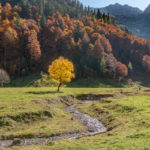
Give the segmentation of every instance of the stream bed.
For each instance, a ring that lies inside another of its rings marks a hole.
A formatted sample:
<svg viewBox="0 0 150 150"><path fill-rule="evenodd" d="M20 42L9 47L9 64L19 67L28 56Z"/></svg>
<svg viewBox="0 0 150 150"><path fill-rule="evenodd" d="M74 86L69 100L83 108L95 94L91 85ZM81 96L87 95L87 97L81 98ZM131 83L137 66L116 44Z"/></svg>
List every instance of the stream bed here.
<svg viewBox="0 0 150 150"><path fill-rule="evenodd" d="M85 131L82 133L73 133L63 134L59 136L56 136L47 138L43 138L25 139L18 138L11 140L0 140L0 149L7 147L10 147L14 145L20 146L35 145L39 145L44 144L48 142L56 141L66 139L77 139L88 136L92 136L106 132L107 130L101 122L95 118L92 117L87 114L82 113L75 107L79 104L73 104L75 105L68 106L66 109L67 112L71 114L73 118L75 118L79 121L84 124L85 128ZM80 103L81 106L81 104L93 102L93 100L90 100Z"/></svg>

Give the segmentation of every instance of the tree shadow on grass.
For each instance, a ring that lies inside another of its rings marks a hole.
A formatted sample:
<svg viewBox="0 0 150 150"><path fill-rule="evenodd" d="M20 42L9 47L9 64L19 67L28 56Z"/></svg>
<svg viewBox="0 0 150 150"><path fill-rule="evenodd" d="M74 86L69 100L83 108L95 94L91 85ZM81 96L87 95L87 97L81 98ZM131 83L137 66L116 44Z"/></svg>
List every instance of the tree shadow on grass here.
<svg viewBox="0 0 150 150"><path fill-rule="evenodd" d="M55 94L64 93L60 91L61 92L53 91L31 91L26 93L31 94L39 95L50 94Z"/></svg>

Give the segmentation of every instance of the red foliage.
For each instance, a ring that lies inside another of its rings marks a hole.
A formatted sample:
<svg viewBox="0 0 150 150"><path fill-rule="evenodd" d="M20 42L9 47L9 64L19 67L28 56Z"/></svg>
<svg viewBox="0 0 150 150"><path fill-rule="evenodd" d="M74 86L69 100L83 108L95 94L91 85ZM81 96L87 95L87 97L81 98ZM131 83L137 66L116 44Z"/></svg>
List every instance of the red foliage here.
<svg viewBox="0 0 150 150"><path fill-rule="evenodd" d="M116 67L116 72L117 76L122 77L126 77L128 74L128 69L125 64L120 63L122 62L117 62Z"/></svg>
<svg viewBox="0 0 150 150"><path fill-rule="evenodd" d="M59 39L58 43L57 41L57 46L56 47L58 55L63 56L68 56L69 59L73 59L73 58L76 54L77 53L75 49L76 44L75 43L74 38L73 40L72 36L68 35L66 35Z"/></svg>
<svg viewBox="0 0 150 150"><path fill-rule="evenodd" d="M41 51L39 42L37 38L37 34L34 30L32 31L28 34L28 39L27 48L29 55L29 59L31 67L31 70L34 71L37 69L37 65L38 66L40 70L39 64L41 56Z"/></svg>
<svg viewBox="0 0 150 150"><path fill-rule="evenodd" d="M144 55L143 58L142 62L144 69L148 72L150 72L150 56L146 55Z"/></svg>
<svg viewBox="0 0 150 150"><path fill-rule="evenodd" d="M30 14L33 19L27 19L17 18L17 14L16 12L20 13L21 9L17 6L13 7L8 3L2 7L0 4L0 11L3 13L0 13L0 66L13 74L17 68L21 68L21 61L25 56L25 59L29 61L28 63L32 71L37 70L42 58L44 69L48 67L49 63L59 56L62 55L72 60L75 64L77 69L83 70L86 72L80 73L89 76L99 74L98 66L102 57L105 58L106 64L106 69L108 74L113 75L116 73L118 77L126 77L128 74L128 70L126 66L130 60L135 67L142 69L143 67L146 71L150 72L150 41L148 41L126 33L119 28L111 24L107 24L101 21L92 19L91 17L85 17L81 20L72 19L68 15L64 17L58 12L56 12L55 16L49 16L44 27L41 28L39 23L41 18L38 13L36 6L33 5L31 9L31 14ZM117 60L122 61L117 63ZM23 67L22 69L24 73L25 72ZM17 20L19 23L20 25L17 24ZM126 65L122 64L123 61Z"/></svg>
<svg viewBox="0 0 150 150"><path fill-rule="evenodd" d="M112 51L112 47L108 39L103 35L100 37L100 40L104 48L104 51L107 53L111 53Z"/></svg>
<svg viewBox="0 0 150 150"><path fill-rule="evenodd" d="M17 72L21 71L22 59L25 57L30 59L30 65L37 66L36 64L39 63L41 54L40 45L40 44L37 39L37 35L36 32L39 32L39 28L36 22L36 21L29 19L30 20L22 19L17 20L16 16L21 10L18 6L14 6L14 8L12 8L10 4L6 2L6 6L2 7L2 12L0 15L1 20L0 21L0 42L1 40L0 47L0 62L1 66L7 70L10 74L15 74L17 70ZM17 25L16 21L20 21L21 26ZM24 56L26 52L24 51L28 49L28 53ZM28 44L25 43L26 39L28 43ZM26 44L26 48L24 45Z"/></svg>
<svg viewBox="0 0 150 150"><path fill-rule="evenodd" d="M38 12L37 7L34 5L32 5L31 12L30 17L31 15L31 19L32 18L38 22L39 23L40 23L41 17Z"/></svg>
<svg viewBox="0 0 150 150"><path fill-rule="evenodd" d="M100 58L104 55L104 49L99 39L97 40L96 41L94 47L94 52L95 58L99 59Z"/></svg>
<svg viewBox="0 0 150 150"><path fill-rule="evenodd" d="M52 55L52 54L55 55L55 54L57 55L56 47L57 43L62 36L63 38L63 32L60 27L53 26L50 21L50 24L46 24L46 26L44 28L42 32L41 38L42 48L43 50L46 54L47 56L47 54Z"/></svg>

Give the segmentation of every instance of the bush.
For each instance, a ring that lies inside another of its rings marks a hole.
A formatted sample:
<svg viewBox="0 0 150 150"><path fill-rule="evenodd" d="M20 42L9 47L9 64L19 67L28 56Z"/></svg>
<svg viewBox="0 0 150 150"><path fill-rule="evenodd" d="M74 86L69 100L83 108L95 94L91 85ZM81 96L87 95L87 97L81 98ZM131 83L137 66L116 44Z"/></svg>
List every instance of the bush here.
<svg viewBox="0 0 150 150"><path fill-rule="evenodd" d="M10 82L10 78L8 74L5 70L1 69L0 70L0 84L2 87L4 83L9 83Z"/></svg>
<svg viewBox="0 0 150 150"><path fill-rule="evenodd" d="M44 87L42 86L49 87L57 87L58 86L58 82L52 79L50 79L48 74L41 72L41 78L37 80L36 80L29 86L40 87Z"/></svg>
<svg viewBox="0 0 150 150"><path fill-rule="evenodd" d="M66 85L69 87L87 87L85 88L89 87L92 88L90 87L95 88L129 88L133 87L131 88L136 88L140 86L141 84L140 82L136 82L130 81L131 82L126 81L122 82L118 82L118 80L113 80L103 79L105 78L101 79L95 78L94 79L92 78L89 78L85 79L81 79L75 80L72 82Z"/></svg>

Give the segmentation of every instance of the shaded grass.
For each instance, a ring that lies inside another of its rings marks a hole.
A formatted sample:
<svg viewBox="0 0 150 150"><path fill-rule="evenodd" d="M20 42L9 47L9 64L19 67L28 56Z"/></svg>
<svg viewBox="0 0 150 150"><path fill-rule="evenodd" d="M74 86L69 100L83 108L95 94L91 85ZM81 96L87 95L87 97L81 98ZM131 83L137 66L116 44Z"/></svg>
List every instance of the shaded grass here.
<svg viewBox="0 0 150 150"><path fill-rule="evenodd" d="M141 83L136 82L132 83L134 82L129 83L127 82L120 82L115 80L113 81L114 80L102 79L98 79L89 78L85 79L81 79L75 80L72 82L66 85L69 87L90 87L99 88L97 87L106 88L117 88L130 87L137 86Z"/></svg>
<svg viewBox="0 0 150 150"><path fill-rule="evenodd" d="M62 86L64 86L78 88L82 88L80 87L85 88L83 87L88 88L86 87L92 88L90 87L97 88L122 88L133 87L137 87L141 85L141 82L139 81L141 80L132 82L133 81L127 82L129 81L119 82L118 80L108 79L91 78L87 78L83 79L76 79L72 81L72 82L65 85ZM14 87L56 87L58 86L58 82L55 81L50 79L48 74L41 72L42 73L35 74L31 74L27 76L16 78L12 78L11 83L5 86Z"/></svg>
<svg viewBox="0 0 150 150"><path fill-rule="evenodd" d="M23 77L17 78L13 78L11 79L11 83L6 85L8 86L11 87L9 86L14 87L23 87L32 85L34 81L38 80L42 77L41 76L40 74L30 74L30 75Z"/></svg>

